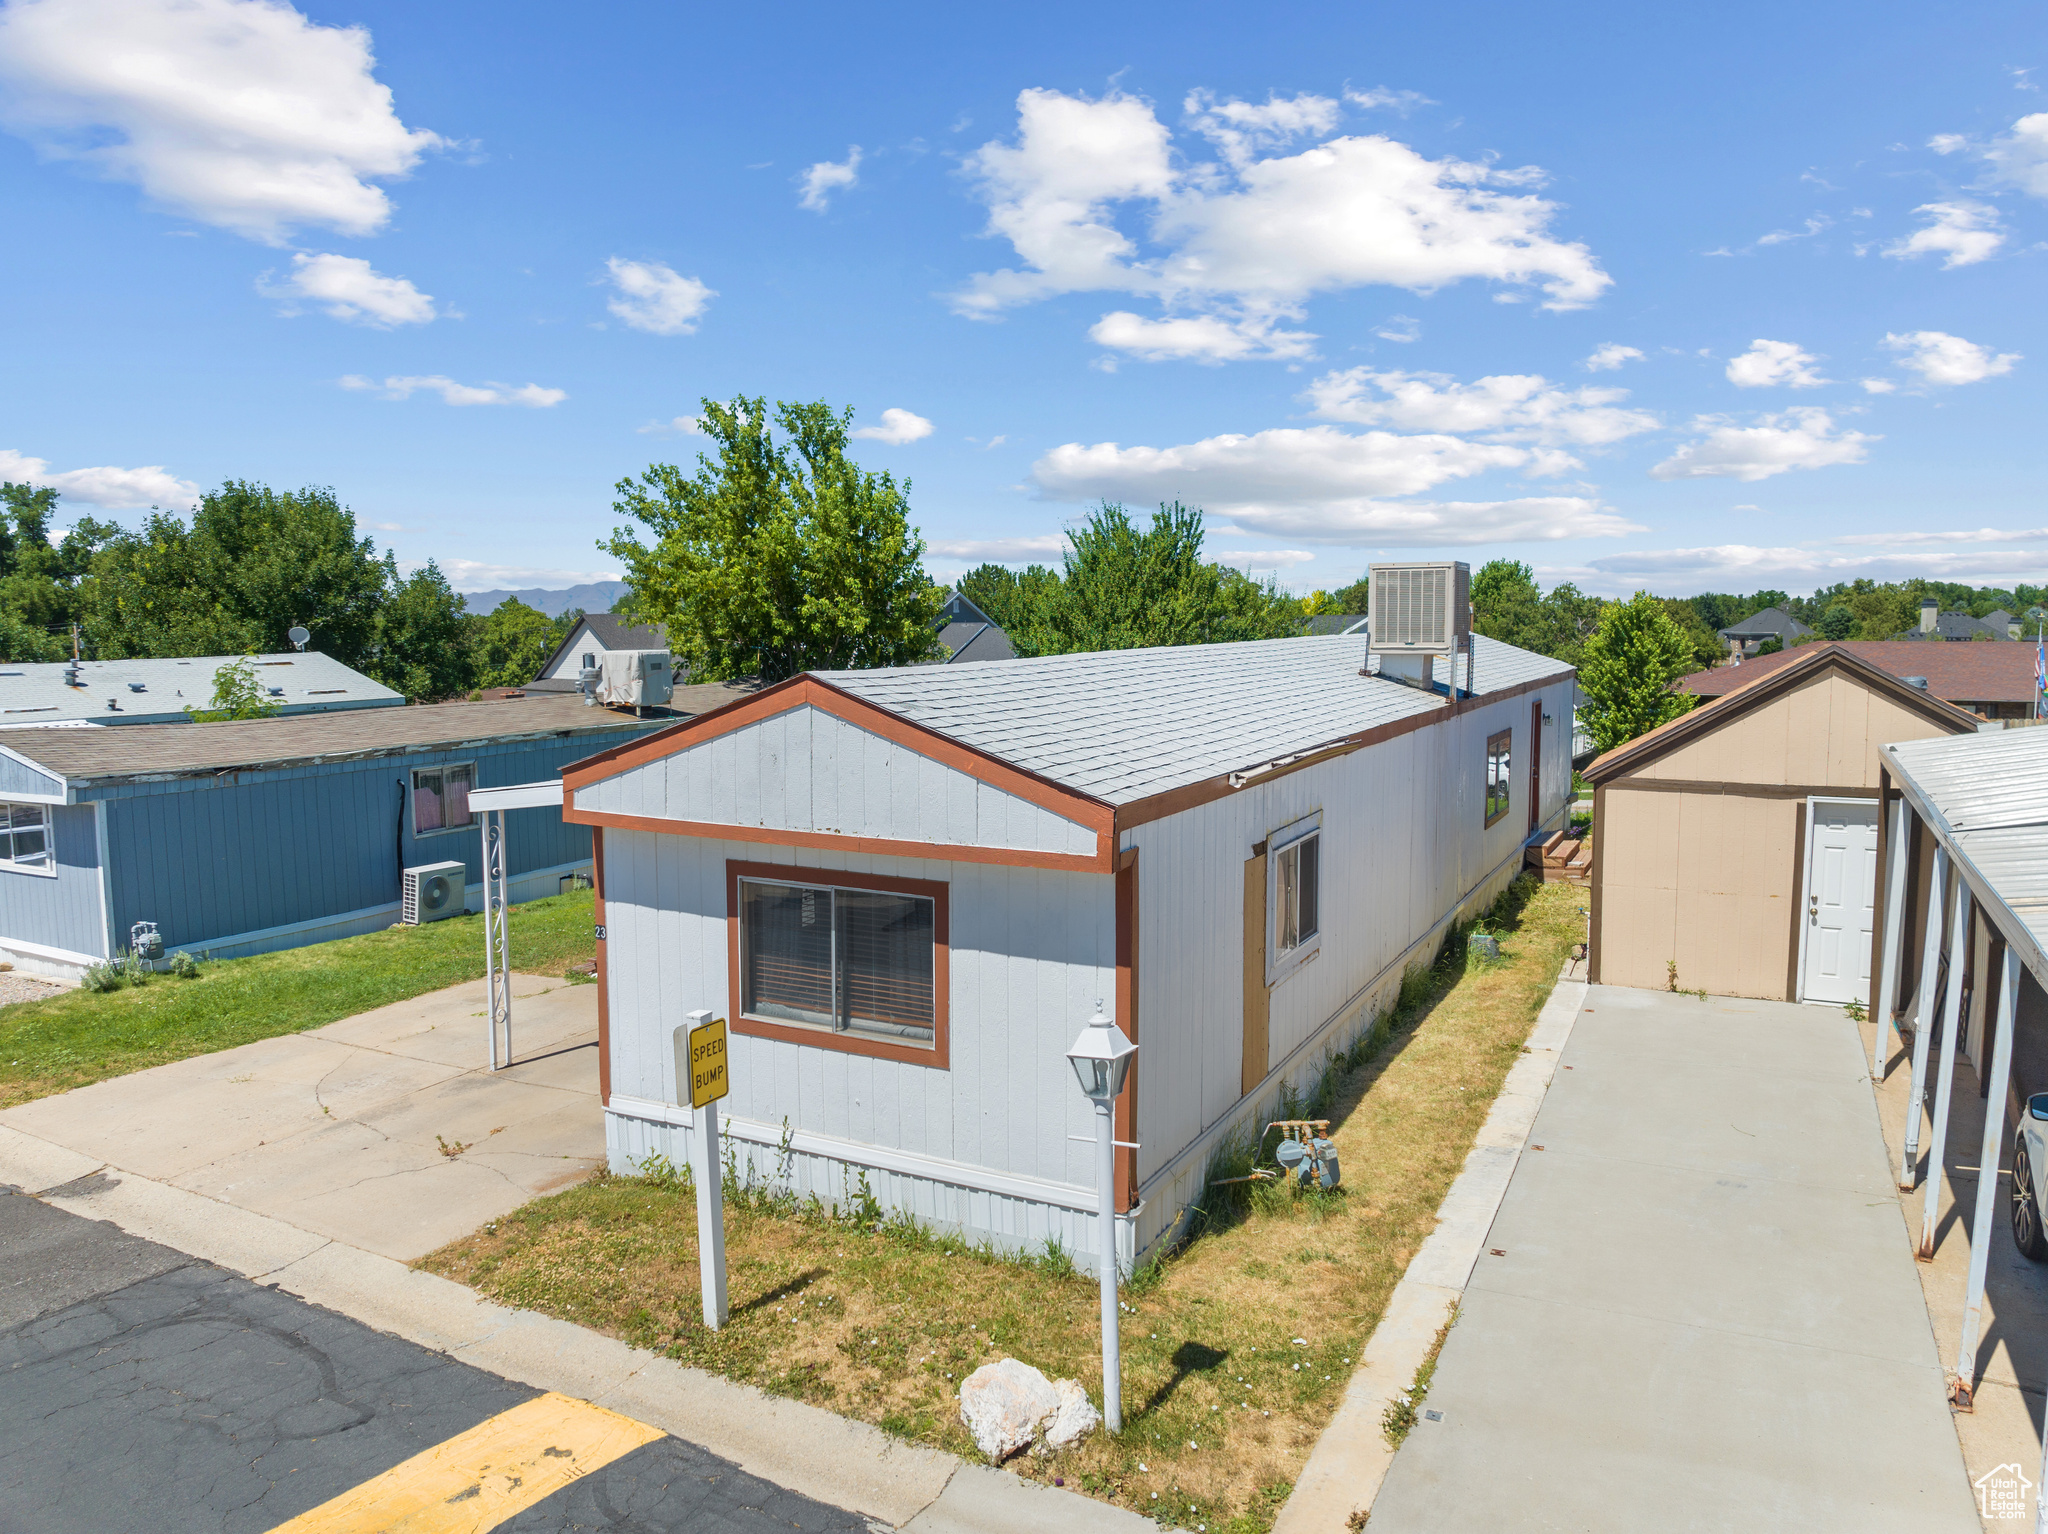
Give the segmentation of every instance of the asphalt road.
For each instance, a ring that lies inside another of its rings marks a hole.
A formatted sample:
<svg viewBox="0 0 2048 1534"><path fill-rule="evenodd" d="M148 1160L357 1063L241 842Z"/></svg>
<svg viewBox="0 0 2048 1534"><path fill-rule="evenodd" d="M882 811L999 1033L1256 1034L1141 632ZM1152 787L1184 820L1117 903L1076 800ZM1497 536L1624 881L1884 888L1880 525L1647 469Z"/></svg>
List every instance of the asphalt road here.
<svg viewBox="0 0 2048 1534"><path fill-rule="evenodd" d="M0 1188L0 1534L261 1534L540 1394L208 1264ZM867 1520L775 1487L688 1443L666 1436L647 1442L495 1526L506 1531L633 1531L648 1534L866 1534Z"/></svg>

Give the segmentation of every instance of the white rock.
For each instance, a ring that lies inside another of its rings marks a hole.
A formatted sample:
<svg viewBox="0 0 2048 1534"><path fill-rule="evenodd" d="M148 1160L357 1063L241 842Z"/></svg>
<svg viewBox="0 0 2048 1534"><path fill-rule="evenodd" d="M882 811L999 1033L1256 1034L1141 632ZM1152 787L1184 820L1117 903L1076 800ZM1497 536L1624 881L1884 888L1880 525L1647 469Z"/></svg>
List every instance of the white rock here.
<svg viewBox="0 0 2048 1534"><path fill-rule="evenodd" d="M1075 1380L1059 1380L1054 1386L1059 1402L1057 1413L1045 1432L1045 1441L1052 1449L1064 1448L1076 1442L1101 1424L1100 1414L1089 1400L1083 1387Z"/></svg>
<svg viewBox="0 0 2048 1534"><path fill-rule="evenodd" d="M1038 1369L1009 1358L979 1367L962 1384L959 1394L961 1417L979 1448L991 1462L999 1462L1033 1443L1041 1426L1057 1416L1063 1401L1053 1385Z"/></svg>

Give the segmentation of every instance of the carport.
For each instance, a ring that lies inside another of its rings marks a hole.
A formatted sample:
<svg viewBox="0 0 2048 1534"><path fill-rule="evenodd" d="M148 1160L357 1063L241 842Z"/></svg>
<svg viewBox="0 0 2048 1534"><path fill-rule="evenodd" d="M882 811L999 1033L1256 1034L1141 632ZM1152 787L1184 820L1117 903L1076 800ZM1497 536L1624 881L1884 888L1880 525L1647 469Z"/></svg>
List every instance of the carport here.
<svg viewBox="0 0 2048 1534"><path fill-rule="evenodd" d="M2042 987L2048 967L2048 730L2027 729L1888 745L1881 753L1880 791L1888 808L1883 930L1877 961L1875 1077L1883 1076L1893 1028L1911 1047L1911 1082L1898 1181L1903 1190L1917 1186L1922 1116L1930 1130L1927 1190L1919 1237L1921 1256L1932 1254L1957 1055L1965 1052L1977 1066L1987 1101L1977 1183L1965 1307L1949 1387L1956 1408L1969 1411L1976 1382L1985 1277L1996 1218L1997 1175L2009 1112L2025 1113L2024 1096L2048 1090L2048 1040ZM1909 849L1918 837L1934 842L1923 938L1911 952L1907 913L1913 899ZM1935 1070L1933 1112L1925 1113L1929 1065ZM2043 1475L2048 1477L2048 1429L2043 1432ZM2048 1518L2037 1514L2036 1530L2048 1530Z"/></svg>

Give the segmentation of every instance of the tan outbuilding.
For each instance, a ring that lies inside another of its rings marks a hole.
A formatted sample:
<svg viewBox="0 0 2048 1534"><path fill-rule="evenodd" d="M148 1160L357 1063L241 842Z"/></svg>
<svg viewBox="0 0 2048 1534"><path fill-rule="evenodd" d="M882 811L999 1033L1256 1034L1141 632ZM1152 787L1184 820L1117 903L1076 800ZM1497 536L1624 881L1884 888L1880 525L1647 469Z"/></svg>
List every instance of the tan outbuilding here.
<svg viewBox="0 0 2048 1534"><path fill-rule="evenodd" d="M1979 719L1832 644L1815 643L1792 661L1595 760L1583 774L1596 787L1588 976L1597 983L1795 1001L1869 1001L1877 869L1881 866L1880 749L1895 742L1975 732Z"/></svg>

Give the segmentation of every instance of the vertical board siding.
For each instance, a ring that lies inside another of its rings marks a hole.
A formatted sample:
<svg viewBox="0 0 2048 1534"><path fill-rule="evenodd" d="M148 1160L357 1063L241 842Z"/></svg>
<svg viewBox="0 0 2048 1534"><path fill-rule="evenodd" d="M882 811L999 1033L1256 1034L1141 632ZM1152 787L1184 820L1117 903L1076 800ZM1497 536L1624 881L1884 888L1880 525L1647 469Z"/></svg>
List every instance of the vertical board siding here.
<svg viewBox="0 0 2048 1534"><path fill-rule="evenodd" d="M1092 856L1097 851L1095 830L805 703L579 789L575 801L583 810L704 823Z"/></svg>
<svg viewBox="0 0 2048 1534"><path fill-rule="evenodd" d="M625 1096L675 1103L672 1031L697 1007L728 1014L727 859L939 881L949 884L949 1068L937 1068L737 1033L730 1040L733 1089L727 1111L765 1124L782 1122L845 1139L1079 1186L1093 1181L1087 1148L1064 1137L1092 1133L1092 1118L1064 1056L1099 998L1112 995L1114 980L1113 880L1103 875L792 849L608 829L606 875L612 1088Z"/></svg>
<svg viewBox="0 0 2048 1534"><path fill-rule="evenodd" d="M400 867L460 860L472 885L483 880L480 828L414 836L411 829L410 773L417 768L474 761L479 788L543 781L599 746L661 727L652 720L642 730L599 736L518 741L154 782L120 782L85 791L106 804L116 935L124 935L135 920L155 920L170 947L200 946L225 938L394 903L400 898ZM536 807L507 812L508 871L512 876L590 859L589 828L566 823L554 807ZM31 936L9 924L0 935Z"/></svg>
<svg viewBox="0 0 2048 1534"><path fill-rule="evenodd" d="M89 805L48 806L56 877L0 867L0 937L102 957L106 949L94 808Z"/></svg>
<svg viewBox="0 0 2048 1534"><path fill-rule="evenodd" d="M61 778L49 772L17 760L11 756L0 755L0 799L10 795L23 796L61 796L65 790L65 783Z"/></svg>

